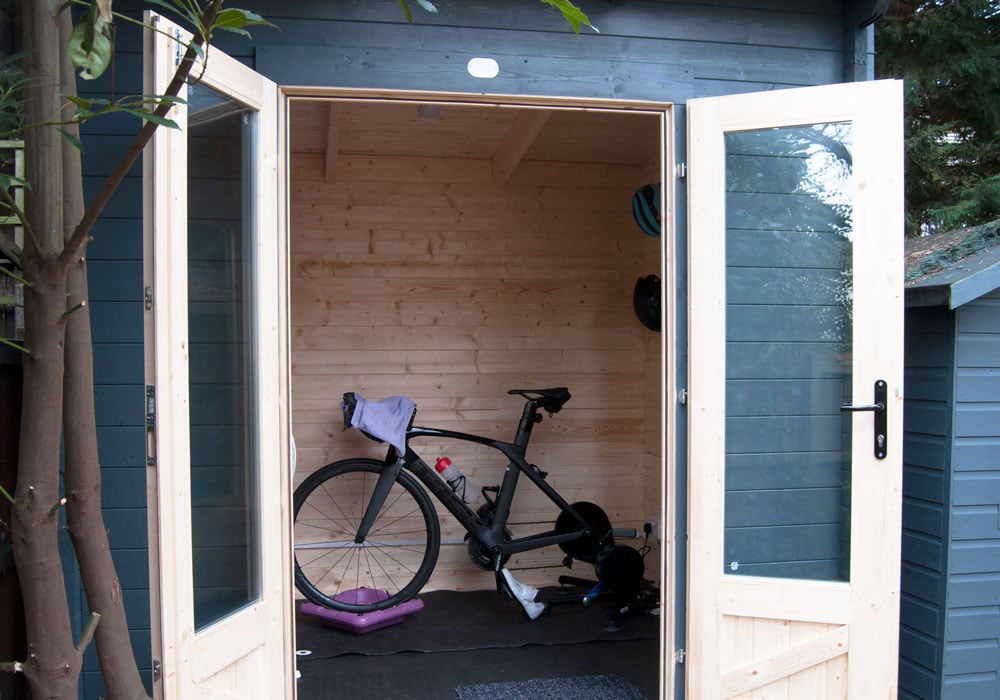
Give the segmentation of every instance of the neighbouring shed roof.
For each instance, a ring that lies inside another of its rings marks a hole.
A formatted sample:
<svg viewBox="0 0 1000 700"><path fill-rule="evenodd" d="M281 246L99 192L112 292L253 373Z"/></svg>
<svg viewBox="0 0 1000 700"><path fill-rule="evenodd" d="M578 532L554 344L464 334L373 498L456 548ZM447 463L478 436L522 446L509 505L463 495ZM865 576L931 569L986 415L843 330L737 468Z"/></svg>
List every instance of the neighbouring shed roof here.
<svg viewBox="0 0 1000 700"><path fill-rule="evenodd" d="M905 301L907 306L947 306L954 309L1000 287L1000 219L977 227L965 228L907 240L905 244Z"/></svg>

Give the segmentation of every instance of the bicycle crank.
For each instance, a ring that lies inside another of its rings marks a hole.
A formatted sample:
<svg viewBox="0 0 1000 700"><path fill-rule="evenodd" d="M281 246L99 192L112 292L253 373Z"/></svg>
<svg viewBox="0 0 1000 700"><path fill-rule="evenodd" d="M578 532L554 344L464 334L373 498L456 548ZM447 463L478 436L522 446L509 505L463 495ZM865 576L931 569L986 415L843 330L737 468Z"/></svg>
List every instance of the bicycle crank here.
<svg viewBox="0 0 1000 700"><path fill-rule="evenodd" d="M478 568L485 571L494 571L492 552L469 534L465 534L465 538L469 560ZM485 523L491 523L494 509L492 504L486 503L477 510L477 514ZM513 538L510 529L504 528L503 542L508 542ZM507 555L501 559L501 567L511 558Z"/></svg>

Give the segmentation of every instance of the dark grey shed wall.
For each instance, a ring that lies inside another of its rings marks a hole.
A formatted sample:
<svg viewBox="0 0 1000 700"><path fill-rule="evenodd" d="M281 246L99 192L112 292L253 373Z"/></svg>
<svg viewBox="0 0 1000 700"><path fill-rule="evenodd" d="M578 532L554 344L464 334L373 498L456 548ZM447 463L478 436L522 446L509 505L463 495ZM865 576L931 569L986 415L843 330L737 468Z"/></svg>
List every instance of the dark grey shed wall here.
<svg viewBox="0 0 1000 700"><path fill-rule="evenodd" d="M255 27L253 40L222 33L216 45L282 84L672 101L682 106L690 98L840 82L870 75L870 34L842 31L840 0L803 3L790 0L710 0L702 2L631 0L622 6L603 0L578 2L602 32L598 36L586 29L575 37L557 12L535 0L438 0L439 15L428 15L414 6L414 24L408 25L394 1L247 0L238 4L271 19L281 31ZM87 254L91 278L100 450L104 476L105 513L140 667L149 678L150 630L144 427L141 168L137 163L99 222ZM139 122L118 116L96 121L84 129L86 184L91 195L126 147ZM120 25L113 91L122 94L141 92L141 36L133 26ZM488 83L470 78L464 68L471 56L492 56L501 63L501 77ZM92 649L86 658L83 697L98 698L104 691ZM111 77L80 86L81 93L104 97ZM677 113L677 158L684 159L684 108ZM683 181L678 183L678 226L684 229ZM119 0L114 9L125 12L142 4L134 0ZM678 271L678 291L686 288L686 273ZM684 239L679 237L677 257L685 260ZM683 615L676 620L678 633L684 635ZM682 358L677 376L687 374ZM676 573L684 581L683 562Z"/></svg>
<svg viewBox="0 0 1000 700"><path fill-rule="evenodd" d="M141 164L136 163L97 224L87 250L91 316L94 342L95 392L104 516L120 581L135 654L149 688L151 657L145 454L142 275L142 201ZM113 117L88 124L83 131L85 150L83 161L85 191L89 201L114 165L136 129L136 119ZM85 655L81 697L96 698L106 695L94 648L91 644ZM141 71L116 71L115 91L119 93L141 93ZM96 95L103 85L80 84L81 95L90 89ZM83 593L78 590L82 618L87 605Z"/></svg>
<svg viewBox="0 0 1000 700"><path fill-rule="evenodd" d="M437 16L414 10L415 23L407 26L394 2L333 3L316 0L275 6L268 0L249 0L247 6L275 19L282 31L257 31L256 68L281 84L572 96L685 102L693 97L841 82L845 66L840 2L793 3L776 1L742 2L736 0L695 3L633 0L621 6L602 1L581 5L601 34L583 28L579 37L568 30L560 15L535 0L505 2L444 0ZM476 56L493 57L500 65L500 75L492 80L478 80L465 73L468 59Z"/></svg>
<svg viewBox="0 0 1000 700"><path fill-rule="evenodd" d="M969 700L1000 696L1000 434L1000 292L995 291L952 311L943 307L911 308L907 313L903 571L901 627L900 697L927 700Z"/></svg>
<svg viewBox="0 0 1000 700"><path fill-rule="evenodd" d="M952 312L940 307L907 309L905 341L904 475L899 690L900 699L919 698L933 700L940 699L938 676L940 672L943 649L945 574L947 566L948 498L950 459L950 410L952 403L954 366L954 321Z"/></svg>

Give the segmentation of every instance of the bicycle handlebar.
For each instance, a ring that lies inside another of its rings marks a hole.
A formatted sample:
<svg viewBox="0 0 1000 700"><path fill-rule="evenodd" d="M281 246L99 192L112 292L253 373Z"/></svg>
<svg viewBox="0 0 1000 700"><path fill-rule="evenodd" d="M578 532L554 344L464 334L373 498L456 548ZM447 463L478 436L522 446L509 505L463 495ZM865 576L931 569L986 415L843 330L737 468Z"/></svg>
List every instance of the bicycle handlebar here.
<svg viewBox="0 0 1000 700"><path fill-rule="evenodd" d="M343 430L349 430L352 426L352 418L357 406L357 399L354 392L347 392L343 394L343 404L342 404L344 423Z"/></svg>

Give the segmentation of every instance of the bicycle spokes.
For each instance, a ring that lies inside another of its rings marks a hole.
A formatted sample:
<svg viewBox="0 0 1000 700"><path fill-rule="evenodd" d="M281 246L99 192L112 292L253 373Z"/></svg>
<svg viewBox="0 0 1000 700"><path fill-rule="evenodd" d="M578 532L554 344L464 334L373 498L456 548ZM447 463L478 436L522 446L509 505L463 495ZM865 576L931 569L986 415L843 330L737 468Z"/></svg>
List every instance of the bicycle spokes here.
<svg viewBox="0 0 1000 700"><path fill-rule="evenodd" d="M395 475L392 480L385 476L381 464L355 460L327 473L312 484L305 482L296 493L295 545L296 577L301 589L312 601L330 607L375 609L397 603L416 592L426 580L436 560L439 537L436 515L425 493L406 475ZM374 589L389 594L387 599L368 605L351 604L358 589Z"/></svg>

